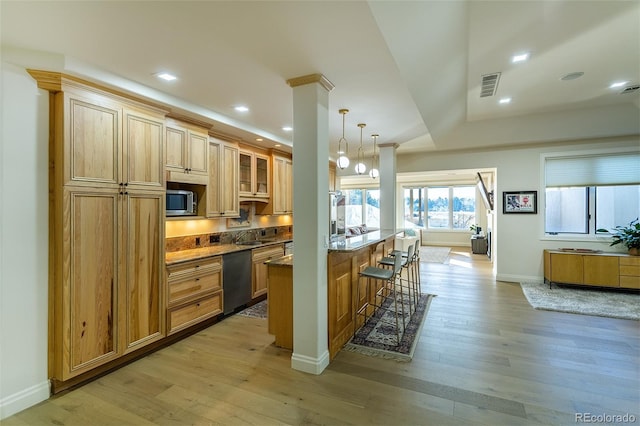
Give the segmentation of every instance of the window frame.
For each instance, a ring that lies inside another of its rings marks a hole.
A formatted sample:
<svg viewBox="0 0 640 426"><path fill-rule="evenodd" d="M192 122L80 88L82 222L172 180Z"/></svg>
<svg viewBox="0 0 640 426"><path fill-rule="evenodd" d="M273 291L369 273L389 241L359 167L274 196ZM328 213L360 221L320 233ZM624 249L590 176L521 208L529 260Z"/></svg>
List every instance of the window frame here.
<svg viewBox="0 0 640 426"><path fill-rule="evenodd" d="M611 238L610 233L596 233L595 224L595 191L596 186L588 186L587 204L588 224L587 223L589 233L585 234L563 233L559 233L555 235L547 233L545 229L546 223L546 165L547 159L567 157L568 158L582 156L595 156L599 155L603 156L627 153L637 153L637 149L630 147L618 147L618 148L582 150L554 152L549 152L540 154L539 179L539 209L539 240L544 241L573 242L588 242L609 243Z"/></svg>
<svg viewBox="0 0 640 426"><path fill-rule="evenodd" d="M430 232L465 233L469 233L471 229L465 228L453 228L454 215L453 206L454 208L453 198L454 188L472 188L474 195L474 214L476 224L479 213L482 210L478 210L478 205L477 188L476 184L466 183L462 183L453 185L449 184L428 184L430 183L418 184L401 185L402 201L402 212L403 218L405 213L405 207L404 190L411 190L422 189L425 200L424 205L425 211L424 220L425 218L424 227L415 227ZM429 188L447 188L448 192L448 228L429 228L428 206Z"/></svg>

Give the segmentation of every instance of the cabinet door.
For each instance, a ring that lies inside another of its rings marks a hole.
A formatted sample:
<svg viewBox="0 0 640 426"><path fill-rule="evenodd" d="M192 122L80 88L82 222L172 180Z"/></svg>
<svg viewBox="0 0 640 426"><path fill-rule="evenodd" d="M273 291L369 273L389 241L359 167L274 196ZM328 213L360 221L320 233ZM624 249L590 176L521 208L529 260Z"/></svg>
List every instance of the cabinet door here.
<svg viewBox="0 0 640 426"><path fill-rule="evenodd" d="M124 165L123 169L126 174L122 177L123 182L128 184L129 188L141 188L164 189L164 174L163 147L164 126L163 118L132 109L125 109L123 134L124 146Z"/></svg>
<svg viewBox="0 0 640 426"><path fill-rule="evenodd" d="M56 350L62 350L62 380L66 380L116 358L118 354L116 325L114 318L117 312L118 288L119 279L118 274L118 215L119 193L114 190L93 191L64 191L66 213L65 218L65 227L70 233L63 245L64 268L63 272L62 299L62 319L63 341Z"/></svg>
<svg viewBox="0 0 640 426"><path fill-rule="evenodd" d="M221 180L222 184L221 189L221 209L223 214L228 217L239 217L239 211L239 150L237 146L224 143L222 151Z"/></svg>
<svg viewBox="0 0 640 426"><path fill-rule="evenodd" d="M583 284L587 285L604 286L608 286L619 287L619 262L618 257L610 256L594 256L582 255L584 268L583 275Z"/></svg>
<svg viewBox="0 0 640 426"><path fill-rule="evenodd" d="M209 178L207 186L207 208L206 213L207 217L219 217L222 213L222 208L221 204L222 192L226 189L222 186L221 179L221 165L222 151L223 147L221 143L211 141L209 145L209 167Z"/></svg>
<svg viewBox="0 0 640 426"><path fill-rule="evenodd" d="M197 174L207 176L208 172L208 166L209 162L208 155L209 139L207 133L198 133L193 131L189 131L188 136L188 173Z"/></svg>
<svg viewBox="0 0 640 426"><path fill-rule="evenodd" d="M270 194L270 157L256 153L254 163L255 170L254 173L254 193L255 197L268 198Z"/></svg>
<svg viewBox="0 0 640 426"><path fill-rule="evenodd" d="M252 298L255 298L267 292L267 287L268 267L263 263L269 260L284 256L284 244L278 244L280 245L270 246L252 250L252 257L253 268L252 279Z"/></svg>
<svg viewBox="0 0 640 426"><path fill-rule="evenodd" d="M253 156L251 152L239 151L239 192L240 196L244 196L249 197L253 196L252 173L253 168L252 164L253 160Z"/></svg>
<svg viewBox="0 0 640 426"><path fill-rule="evenodd" d="M562 283L583 284L583 256L571 254L567 254L551 253L551 281L554 282Z"/></svg>
<svg viewBox="0 0 640 426"><path fill-rule="evenodd" d="M163 298L164 290L164 194L158 191L138 192L130 192L123 196L123 211L124 217L123 240L126 245L124 252L125 260L124 266L125 270L119 316L121 326L124 350L129 351L159 339L165 334L162 322L166 306Z"/></svg>
<svg viewBox="0 0 640 426"><path fill-rule="evenodd" d="M285 196L285 213L289 214L293 213L293 166L291 160L287 160L285 163L285 186L284 190Z"/></svg>
<svg viewBox="0 0 640 426"><path fill-rule="evenodd" d="M179 172L183 172L187 167L187 150L186 146L187 142L187 133L185 129L167 125L166 127L165 140L165 147L166 157L165 164L167 170L171 170Z"/></svg>
<svg viewBox="0 0 640 426"><path fill-rule="evenodd" d="M209 182L207 188L207 217L237 217L239 213L238 173L239 167L238 147L233 145L211 139L209 149Z"/></svg>
<svg viewBox="0 0 640 426"><path fill-rule="evenodd" d="M274 157L273 164L273 192L272 196L273 210L273 214L282 214L286 213L287 201L286 193L287 187L286 178L287 180L286 159L278 157Z"/></svg>
<svg viewBox="0 0 640 426"><path fill-rule="evenodd" d="M69 91L57 95L63 99L65 111L64 132L64 161L65 169L64 184L86 185L107 184L116 185L120 183L120 173L119 168L121 153L121 134L120 130L122 113L120 105L100 96L82 92Z"/></svg>

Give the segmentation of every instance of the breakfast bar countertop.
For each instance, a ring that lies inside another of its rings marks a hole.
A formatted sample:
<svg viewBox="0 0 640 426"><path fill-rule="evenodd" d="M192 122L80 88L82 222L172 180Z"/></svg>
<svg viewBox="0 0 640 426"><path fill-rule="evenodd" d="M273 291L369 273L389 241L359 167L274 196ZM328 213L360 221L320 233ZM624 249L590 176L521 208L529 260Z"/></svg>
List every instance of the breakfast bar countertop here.
<svg viewBox="0 0 640 426"><path fill-rule="evenodd" d="M401 232L390 229L380 229L382 230L372 231L365 234L354 236L347 238L343 236L339 237L330 243L328 249L329 252L349 252L358 250L373 244L378 243Z"/></svg>
<svg viewBox="0 0 640 426"><path fill-rule="evenodd" d="M270 265L277 266L292 267L293 265L293 254L289 254L284 256L272 259L264 262L265 264Z"/></svg>

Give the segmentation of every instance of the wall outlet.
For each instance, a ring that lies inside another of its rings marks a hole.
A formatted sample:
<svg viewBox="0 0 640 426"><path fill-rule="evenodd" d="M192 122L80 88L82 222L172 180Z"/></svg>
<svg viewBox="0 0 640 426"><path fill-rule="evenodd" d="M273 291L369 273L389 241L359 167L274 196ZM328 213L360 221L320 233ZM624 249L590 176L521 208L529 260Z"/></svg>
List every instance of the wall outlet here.
<svg viewBox="0 0 640 426"><path fill-rule="evenodd" d="M201 243L200 238L201 237L196 237L195 240L195 244L196 246L200 246Z"/></svg>
<svg viewBox="0 0 640 426"><path fill-rule="evenodd" d="M263 229L261 231L261 236L265 236L266 235L266 231L267 230Z"/></svg>
<svg viewBox="0 0 640 426"><path fill-rule="evenodd" d="M218 235L210 235L209 238L209 242L210 244L215 243L219 243L220 241L220 236Z"/></svg>

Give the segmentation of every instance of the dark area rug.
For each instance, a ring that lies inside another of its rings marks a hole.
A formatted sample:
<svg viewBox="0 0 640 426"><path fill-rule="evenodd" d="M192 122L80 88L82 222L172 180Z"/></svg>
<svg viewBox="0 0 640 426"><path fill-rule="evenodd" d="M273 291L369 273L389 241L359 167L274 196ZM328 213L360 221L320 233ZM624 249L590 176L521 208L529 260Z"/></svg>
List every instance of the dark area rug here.
<svg viewBox="0 0 640 426"><path fill-rule="evenodd" d="M383 304L383 308L379 309L344 347L345 350L361 353L367 355L402 361L411 361L425 319L432 299L437 295L423 294L420 298L415 312L411 315L405 311L405 317L407 323L406 328L401 335L400 343L398 346L395 328L395 319L392 298L388 298ZM405 302L405 310L407 305Z"/></svg>
<svg viewBox="0 0 640 426"><path fill-rule="evenodd" d="M262 301L253 305L237 313L239 315L250 317L260 318L267 319L267 300Z"/></svg>

